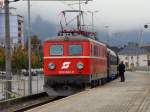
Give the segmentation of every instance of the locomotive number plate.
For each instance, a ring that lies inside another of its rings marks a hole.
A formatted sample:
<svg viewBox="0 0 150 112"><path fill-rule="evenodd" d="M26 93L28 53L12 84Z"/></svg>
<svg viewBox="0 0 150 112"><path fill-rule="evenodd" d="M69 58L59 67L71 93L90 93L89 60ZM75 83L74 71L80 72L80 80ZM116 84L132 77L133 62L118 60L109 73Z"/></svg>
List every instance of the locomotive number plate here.
<svg viewBox="0 0 150 112"><path fill-rule="evenodd" d="M72 74L76 72L73 71L59 71L60 74Z"/></svg>

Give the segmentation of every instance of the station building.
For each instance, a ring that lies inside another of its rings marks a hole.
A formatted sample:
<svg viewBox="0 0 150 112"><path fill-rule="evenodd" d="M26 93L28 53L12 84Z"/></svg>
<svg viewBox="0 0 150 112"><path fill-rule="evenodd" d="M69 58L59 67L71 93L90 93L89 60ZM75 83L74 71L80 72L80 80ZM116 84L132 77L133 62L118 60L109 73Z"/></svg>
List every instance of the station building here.
<svg viewBox="0 0 150 112"><path fill-rule="evenodd" d="M24 19L23 17L19 15L13 14L10 12L10 32L11 44L12 48L17 47L21 45L24 46ZM4 10L1 9L0 12L0 46L4 47L5 43L5 15Z"/></svg>
<svg viewBox="0 0 150 112"><path fill-rule="evenodd" d="M120 61L124 61L125 64L127 69L132 69L130 70L137 69L143 69L141 68L145 69L144 68L146 69L148 67L148 63L150 51L149 53L145 48L141 47L136 43L129 42L131 43L127 43L129 44L121 50L120 50L118 54L119 56Z"/></svg>

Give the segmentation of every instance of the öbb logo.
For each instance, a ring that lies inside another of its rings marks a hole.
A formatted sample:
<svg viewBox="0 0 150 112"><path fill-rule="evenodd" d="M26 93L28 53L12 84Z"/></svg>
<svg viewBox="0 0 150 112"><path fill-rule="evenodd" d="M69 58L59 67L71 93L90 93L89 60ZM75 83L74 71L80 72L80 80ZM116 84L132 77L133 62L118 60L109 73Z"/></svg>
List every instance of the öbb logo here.
<svg viewBox="0 0 150 112"><path fill-rule="evenodd" d="M64 62L61 68L62 69L68 69L71 63L72 62Z"/></svg>

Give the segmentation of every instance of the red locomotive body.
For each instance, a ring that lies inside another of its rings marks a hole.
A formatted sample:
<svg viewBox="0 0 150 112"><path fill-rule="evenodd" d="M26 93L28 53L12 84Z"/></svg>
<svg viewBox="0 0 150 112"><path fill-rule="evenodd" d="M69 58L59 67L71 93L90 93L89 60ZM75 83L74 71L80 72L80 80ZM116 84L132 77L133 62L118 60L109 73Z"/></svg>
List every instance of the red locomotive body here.
<svg viewBox="0 0 150 112"><path fill-rule="evenodd" d="M107 48L105 44L83 36L57 36L59 37L51 38L44 43L44 65L45 83L44 88L47 93L52 96L66 96L70 94L75 93L77 89L78 90L90 84L90 85L94 85L100 83L98 82L106 78L107 78Z"/></svg>
<svg viewBox="0 0 150 112"><path fill-rule="evenodd" d="M60 20L61 29L58 33L58 36L51 38L48 39L44 44L44 73L45 77L44 84L44 90L51 96L67 96L71 94L75 93L83 89L87 86L89 86L89 85L93 87L103 83L108 79L112 79L112 76L116 75L117 61L117 55L109 50L108 50L106 45L104 43L97 41L96 32L91 32L85 27L87 27L84 23L83 15L83 11L79 10L66 10L61 12L64 18L64 22ZM75 18L71 19L71 21L67 22L66 14L71 13L76 14L77 26L77 28L73 28L71 27L75 25L74 24L69 27L69 25ZM65 23L65 28L63 24L64 23Z"/></svg>

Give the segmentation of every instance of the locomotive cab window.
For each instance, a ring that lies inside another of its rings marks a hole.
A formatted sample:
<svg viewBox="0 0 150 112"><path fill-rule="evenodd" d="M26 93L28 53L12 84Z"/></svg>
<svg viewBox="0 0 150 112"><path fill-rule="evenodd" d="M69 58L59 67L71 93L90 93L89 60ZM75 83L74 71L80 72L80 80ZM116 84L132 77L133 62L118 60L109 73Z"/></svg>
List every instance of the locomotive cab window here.
<svg viewBox="0 0 150 112"><path fill-rule="evenodd" d="M82 55L82 49L83 51L82 45L69 45L69 55Z"/></svg>
<svg viewBox="0 0 150 112"><path fill-rule="evenodd" d="M50 48L50 55L63 55L63 45L51 45Z"/></svg>

